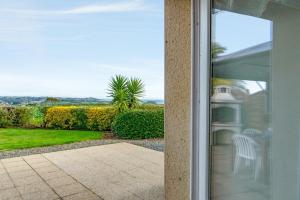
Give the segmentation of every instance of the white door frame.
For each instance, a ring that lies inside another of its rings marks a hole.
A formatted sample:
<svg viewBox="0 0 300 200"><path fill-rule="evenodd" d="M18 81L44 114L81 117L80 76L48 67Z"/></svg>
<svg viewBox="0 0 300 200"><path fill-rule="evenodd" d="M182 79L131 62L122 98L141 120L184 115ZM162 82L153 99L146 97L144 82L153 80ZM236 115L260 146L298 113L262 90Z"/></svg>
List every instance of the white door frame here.
<svg viewBox="0 0 300 200"><path fill-rule="evenodd" d="M210 121L210 83L211 67L210 69L211 61L210 45L211 25L211 0L192 0L193 13L192 18L193 18L192 29L192 72L192 108L191 149L192 154L191 163L191 200L210 200L210 150L209 143Z"/></svg>

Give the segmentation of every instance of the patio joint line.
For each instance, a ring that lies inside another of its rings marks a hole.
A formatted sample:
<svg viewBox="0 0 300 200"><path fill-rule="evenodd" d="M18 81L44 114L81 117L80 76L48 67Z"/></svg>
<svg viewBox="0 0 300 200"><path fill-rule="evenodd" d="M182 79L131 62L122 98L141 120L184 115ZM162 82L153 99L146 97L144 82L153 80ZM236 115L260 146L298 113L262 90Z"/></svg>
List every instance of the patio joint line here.
<svg viewBox="0 0 300 200"><path fill-rule="evenodd" d="M92 156L95 160L99 161L108 166L112 168L117 169L114 165L111 165L105 161L102 160L96 157ZM139 195L129 190L127 190L125 191L133 195L134 196L139 199L143 199L144 198ZM121 151L116 150L112 149L110 149L111 151L115 153L119 153L127 156L131 154L125 153L120 153ZM122 174L123 173L129 176L129 177L136 178L135 176L131 174L124 170L122 170ZM145 159L140 159L146 162L152 163L152 164L154 163ZM132 170L138 169L141 167L135 166L134 167ZM139 147L141 147L141 146L133 144L131 144ZM120 143L125 143L130 144L132 143L122 142ZM120 185L113 183L116 186L120 186ZM124 161L128 163L125 158ZM143 170L148 171L146 170L142 167ZM148 172L152 174L154 173L150 172ZM78 153L81 154L85 154L83 153ZM145 148L147 147L143 147L141 148ZM157 163L154 164L157 165ZM155 151L154 149L153 151Z"/></svg>
<svg viewBox="0 0 300 200"><path fill-rule="evenodd" d="M26 160L22 158L30 167L43 181L54 193L58 196L60 200L63 200L63 198L53 189L41 175L29 164Z"/></svg>
<svg viewBox="0 0 300 200"><path fill-rule="evenodd" d="M9 173L6 167L0 159L0 163L1 161L3 168L4 166L4 169L12 183L13 183L14 189L16 189L20 198L23 199L23 198L19 190L18 190L16 185ZM21 159L26 162L22 157Z"/></svg>
<svg viewBox="0 0 300 200"><path fill-rule="evenodd" d="M121 143L125 143L133 145L137 147L144 148L148 149L146 150L151 150L156 152L160 152L155 150L154 150L150 148L144 147L130 142L134 142L132 141L125 141L123 142L119 142ZM137 157L140 159L146 162L148 162L155 165L159 165L157 163L150 160L145 159L142 157ZM119 153L123 155L131 156L130 154L126 153L122 152L124 151L119 151L114 149L110 149L113 151Z"/></svg>
<svg viewBox="0 0 300 200"><path fill-rule="evenodd" d="M58 168L74 180L79 184L81 185L89 191L98 197L102 200L106 200L104 198L97 194L86 186L79 181L75 178L66 172L61 168L58 166L53 162L46 157L42 154L39 154L43 157ZM70 196L72 195L67 195Z"/></svg>

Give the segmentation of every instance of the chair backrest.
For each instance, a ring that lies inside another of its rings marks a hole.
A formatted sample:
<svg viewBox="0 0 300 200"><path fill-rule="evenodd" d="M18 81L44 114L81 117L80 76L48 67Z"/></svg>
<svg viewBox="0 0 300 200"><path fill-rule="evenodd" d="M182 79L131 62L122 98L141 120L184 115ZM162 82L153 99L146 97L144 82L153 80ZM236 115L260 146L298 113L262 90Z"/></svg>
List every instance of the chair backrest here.
<svg viewBox="0 0 300 200"><path fill-rule="evenodd" d="M263 133L261 131L253 128L250 128L243 130L242 134L245 135L253 136Z"/></svg>
<svg viewBox="0 0 300 200"><path fill-rule="evenodd" d="M236 154L241 157L248 159L255 160L257 157L257 152L258 144L251 138L245 135L240 134L236 134L232 137L236 150Z"/></svg>

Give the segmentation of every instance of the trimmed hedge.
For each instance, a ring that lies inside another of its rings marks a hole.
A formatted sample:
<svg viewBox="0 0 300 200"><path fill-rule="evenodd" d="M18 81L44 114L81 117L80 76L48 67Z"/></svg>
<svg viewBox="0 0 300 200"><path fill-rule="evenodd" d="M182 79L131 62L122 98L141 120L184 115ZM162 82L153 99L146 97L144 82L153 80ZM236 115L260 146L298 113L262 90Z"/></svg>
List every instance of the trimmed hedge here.
<svg viewBox="0 0 300 200"><path fill-rule="evenodd" d="M9 125L8 115L8 111L6 109L2 108L0 108L0 128L1 128L5 127Z"/></svg>
<svg viewBox="0 0 300 200"><path fill-rule="evenodd" d="M45 117L45 125L47 128L62 129L70 130L77 129L86 129L87 118L86 109L81 107L69 106L59 106L55 107L51 107L47 109Z"/></svg>
<svg viewBox="0 0 300 200"><path fill-rule="evenodd" d="M52 107L47 110L45 117L45 125L47 128L62 129L72 129L74 119L71 112L73 108L74 107Z"/></svg>
<svg viewBox="0 0 300 200"><path fill-rule="evenodd" d="M14 126L18 126L23 127L28 126L30 123L31 116L32 112L31 114L31 109L27 107L15 107L14 110L14 118L12 119L12 123Z"/></svg>
<svg viewBox="0 0 300 200"><path fill-rule="evenodd" d="M71 110L72 119L74 119L70 122L72 122L72 129L79 129L84 130L82 129L87 129L87 112L85 108L82 108L78 107L76 108Z"/></svg>
<svg viewBox="0 0 300 200"><path fill-rule="evenodd" d="M139 105L137 109L140 110L146 110L150 111L151 110L153 111L158 110L162 110L164 109L164 105L149 104L142 104L140 105Z"/></svg>
<svg viewBox="0 0 300 200"><path fill-rule="evenodd" d="M111 129L111 125L117 113L116 109L112 107L92 107L88 109L87 114L87 128L91 130L102 130L106 131Z"/></svg>
<svg viewBox="0 0 300 200"><path fill-rule="evenodd" d="M129 139L159 138L164 136L163 106L151 105L139 106L139 109L131 110L124 113L118 113L116 109L112 106L56 106L52 107L38 106L34 106L0 107L0 127L11 127L39 128L44 127L54 129L77 130L85 130L108 131L113 130L120 138Z"/></svg>
<svg viewBox="0 0 300 200"><path fill-rule="evenodd" d="M44 113L44 107L38 106L33 106L28 108L32 109L31 110L31 115L30 124L29 124L31 128L39 128L44 127L45 114Z"/></svg>
<svg viewBox="0 0 300 200"><path fill-rule="evenodd" d="M162 110L151 111L143 110L135 110L119 114L115 119L112 125L112 129L115 134L119 137L123 139L139 139L156 138L160 138L164 137L164 111Z"/></svg>
<svg viewBox="0 0 300 200"><path fill-rule="evenodd" d="M5 118L3 115L1 121L6 121L1 125L5 127L7 126L26 127L30 125L31 115L32 117L32 112L30 108L28 107L24 107L21 106L17 107L1 107L1 114L6 116Z"/></svg>
<svg viewBox="0 0 300 200"><path fill-rule="evenodd" d="M48 108L46 113L45 120L45 124L47 128L62 129L79 129L100 130L110 130L111 124L116 114L115 108L111 107L88 107L66 106L59 106L55 107Z"/></svg>

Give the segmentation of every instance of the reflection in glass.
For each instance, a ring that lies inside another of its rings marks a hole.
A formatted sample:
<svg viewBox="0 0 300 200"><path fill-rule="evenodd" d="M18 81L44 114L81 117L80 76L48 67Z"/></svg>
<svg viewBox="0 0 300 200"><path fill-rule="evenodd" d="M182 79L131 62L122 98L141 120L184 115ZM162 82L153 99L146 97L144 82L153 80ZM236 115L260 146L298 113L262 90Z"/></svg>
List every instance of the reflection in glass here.
<svg viewBox="0 0 300 200"><path fill-rule="evenodd" d="M299 87L300 75L300 2L291 0L270 0L266 1L250 0L239 1L235 0L213 0L214 6L212 16L212 52L211 123L211 184L211 198L215 200L296 200L300 198L300 136L300 91Z"/></svg>

